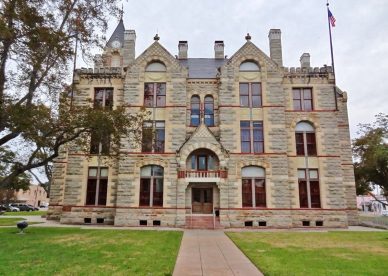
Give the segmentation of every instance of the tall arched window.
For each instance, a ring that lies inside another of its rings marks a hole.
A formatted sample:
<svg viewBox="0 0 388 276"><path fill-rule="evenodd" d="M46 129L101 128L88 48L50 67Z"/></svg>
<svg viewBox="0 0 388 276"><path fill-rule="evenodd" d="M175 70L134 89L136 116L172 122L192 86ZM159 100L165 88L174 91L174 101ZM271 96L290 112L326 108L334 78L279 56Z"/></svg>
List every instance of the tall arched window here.
<svg viewBox="0 0 388 276"><path fill-rule="evenodd" d="M191 106L190 125L192 126L198 126L200 122L200 99L198 95L193 95L191 98Z"/></svg>
<svg viewBox="0 0 388 276"><path fill-rule="evenodd" d="M150 166L145 166L141 168L140 190L140 194L139 205L142 206L163 206L163 183L164 171L163 167L154 165L148 165Z"/></svg>
<svg viewBox="0 0 388 276"><path fill-rule="evenodd" d="M266 207L266 200L265 177L265 169L255 166L249 166L242 168L241 172L242 178L242 207Z"/></svg>
<svg viewBox="0 0 388 276"><path fill-rule="evenodd" d="M299 122L296 126L295 134L296 146L296 151L297 155L302 156L313 156L317 155L316 144L315 130L313 126L308 122Z"/></svg>
<svg viewBox="0 0 388 276"><path fill-rule="evenodd" d="M205 125L210 126L214 126L214 100L212 96L206 96L204 102L204 119Z"/></svg>

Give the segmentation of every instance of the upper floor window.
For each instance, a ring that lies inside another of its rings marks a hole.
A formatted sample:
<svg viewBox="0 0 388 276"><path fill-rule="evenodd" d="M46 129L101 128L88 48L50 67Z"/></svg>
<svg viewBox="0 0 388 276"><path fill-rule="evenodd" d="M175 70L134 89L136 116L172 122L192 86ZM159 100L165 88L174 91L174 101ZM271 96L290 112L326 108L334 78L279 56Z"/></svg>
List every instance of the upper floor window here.
<svg viewBox="0 0 388 276"><path fill-rule="evenodd" d="M293 104L294 110L308 111L312 111L313 109L313 104L312 89L310 88L293 88Z"/></svg>
<svg viewBox="0 0 388 276"><path fill-rule="evenodd" d="M214 126L214 101L212 96L206 96L204 102L204 121L205 125L210 126Z"/></svg>
<svg viewBox="0 0 388 276"><path fill-rule="evenodd" d="M110 135L107 133L102 133L93 132L91 133L90 148L90 154L98 154L107 155L109 154L110 146Z"/></svg>
<svg viewBox="0 0 388 276"><path fill-rule="evenodd" d="M147 66L145 71L148 72L166 72L166 66L161 62L153 62L151 63Z"/></svg>
<svg viewBox="0 0 388 276"><path fill-rule="evenodd" d="M154 165L146 166L141 168L139 203L140 206L163 206L163 183L164 171L163 167Z"/></svg>
<svg viewBox="0 0 388 276"><path fill-rule="evenodd" d="M165 122L163 121L147 121L143 123L142 136L142 152L152 152L159 153L164 152L165 138Z"/></svg>
<svg viewBox="0 0 388 276"><path fill-rule="evenodd" d="M108 172L108 168L104 167L90 167L88 172L88 176L86 196L86 205L106 205L107 199Z"/></svg>
<svg viewBox="0 0 388 276"><path fill-rule="evenodd" d="M95 88L94 101L94 108L105 108L112 109L113 105L113 88Z"/></svg>
<svg viewBox="0 0 388 276"><path fill-rule="evenodd" d="M318 174L318 169L298 169L298 176L299 194L300 208L321 208L320 197L319 179Z"/></svg>
<svg viewBox="0 0 388 276"><path fill-rule="evenodd" d="M242 63L241 64L239 70L240 71L260 71L260 68L259 67L255 62L251 61L246 61Z"/></svg>
<svg viewBox="0 0 388 276"><path fill-rule="evenodd" d="M149 107L165 107L166 103L166 84L164 83L145 83L144 90L144 106Z"/></svg>
<svg viewBox="0 0 388 276"><path fill-rule="evenodd" d="M266 207L266 201L265 178L265 171L263 168L254 166L249 166L242 168L241 174L242 176L242 207Z"/></svg>
<svg viewBox="0 0 388 276"><path fill-rule="evenodd" d="M240 124L240 128L241 136L240 134L241 144L241 152L244 153L263 153L264 151L264 143L263 126L263 122L261 121L241 121Z"/></svg>
<svg viewBox="0 0 388 276"><path fill-rule="evenodd" d="M243 107L250 107L254 108L261 107L262 105L262 99L261 84L259 83L240 83L239 86L240 102L240 106Z"/></svg>
<svg viewBox="0 0 388 276"><path fill-rule="evenodd" d="M191 106L190 125L193 126L198 126L200 123L200 100L199 96L195 95L194 94L191 98Z"/></svg>
<svg viewBox="0 0 388 276"><path fill-rule="evenodd" d="M296 151L297 155L302 156L313 156L317 155L316 142L315 132L314 128L310 123L306 122L299 122L296 126L295 136L296 146Z"/></svg>
<svg viewBox="0 0 388 276"><path fill-rule="evenodd" d="M217 170L219 162L217 157L212 151L205 149L198 149L193 152L189 157L188 163L189 162L191 163L187 165L193 170L204 171L206 171Z"/></svg>

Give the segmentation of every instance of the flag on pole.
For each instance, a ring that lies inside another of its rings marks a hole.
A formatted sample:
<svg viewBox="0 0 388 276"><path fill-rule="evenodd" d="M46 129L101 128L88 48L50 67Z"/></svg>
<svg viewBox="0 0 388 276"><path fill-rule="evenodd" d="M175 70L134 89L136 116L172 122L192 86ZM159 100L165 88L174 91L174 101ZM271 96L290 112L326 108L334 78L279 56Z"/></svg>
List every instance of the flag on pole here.
<svg viewBox="0 0 388 276"><path fill-rule="evenodd" d="M336 19L335 18L329 9L328 10L328 14L329 20L331 24L332 27L336 27L335 26Z"/></svg>

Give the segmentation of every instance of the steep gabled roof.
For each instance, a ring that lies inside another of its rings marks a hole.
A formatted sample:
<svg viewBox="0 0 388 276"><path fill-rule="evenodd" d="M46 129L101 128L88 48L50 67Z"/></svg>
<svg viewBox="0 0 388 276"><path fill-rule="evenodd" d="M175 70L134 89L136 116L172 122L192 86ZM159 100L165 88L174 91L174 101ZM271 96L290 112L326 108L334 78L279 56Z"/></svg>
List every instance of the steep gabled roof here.
<svg viewBox="0 0 388 276"><path fill-rule="evenodd" d="M124 43L124 35L125 29L122 18L120 20L115 30L108 41L106 45L106 47L111 47L111 43L115 40L118 40L121 44L122 46Z"/></svg>

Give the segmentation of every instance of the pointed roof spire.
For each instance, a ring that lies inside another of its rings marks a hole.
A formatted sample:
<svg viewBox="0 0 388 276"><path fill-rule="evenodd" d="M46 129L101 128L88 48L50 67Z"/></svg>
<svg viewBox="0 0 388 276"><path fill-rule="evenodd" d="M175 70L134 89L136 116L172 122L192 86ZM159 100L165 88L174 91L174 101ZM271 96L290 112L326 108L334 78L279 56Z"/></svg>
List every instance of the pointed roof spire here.
<svg viewBox="0 0 388 276"><path fill-rule="evenodd" d="M106 45L106 47L111 47L111 43L116 40L120 42L122 46L124 43L124 36L125 28L123 23L122 14L118 24L116 28L112 34Z"/></svg>

